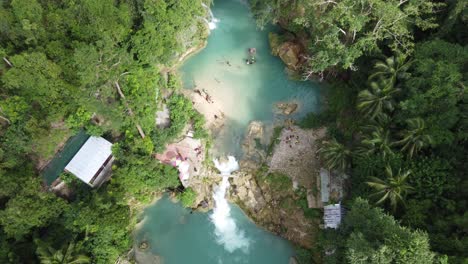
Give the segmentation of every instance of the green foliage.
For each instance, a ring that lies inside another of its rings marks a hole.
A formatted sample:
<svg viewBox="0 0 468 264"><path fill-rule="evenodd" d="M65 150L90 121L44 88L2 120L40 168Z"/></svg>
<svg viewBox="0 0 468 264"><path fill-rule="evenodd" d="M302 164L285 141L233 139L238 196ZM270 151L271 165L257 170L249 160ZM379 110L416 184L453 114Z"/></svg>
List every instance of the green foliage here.
<svg viewBox="0 0 468 264"><path fill-rule="evenodd" d="M40 241L35 241L38 246L36 251L41 263L44 264L84 264L91 263L91 259L87 256L83 254L80 254L81 248L81 244L77 244L73 241L66 244L59 250L53 248Z"/></svg>
<svg viewBox="0 0 468 264"><path fill-rule="evenodd" d="M292 32L299 33L306 32L313 36L308 48L311 55L309 59L308 72L317 73L335 67L346 69L356 69L356 60L362 56L379 50L383 47L409 54L414 46L412 32L417 28L424 30L436 27L432 13L442 5L435 2L422 0L401 2L396 0L387 1L379 0L367 0L358 2L351 0L337 1L299 1L283 0L279 1L267 0L253 0L251 4L255 17L261 26L268 22L289 21L287 26Z"/></svg>
<svg viewBox="0 0 468 264"><path fill-rule="evenodd" d="M406 183L407 179L410 174L410 171L401 172L401 168L396 175L388 164L385 169L386 178L382 179L377 177L371 177L370 181L366 182L369 186L375 189L377 191L371 196L377 197L377 201L376 204L380 204L389 201L391 208L395 212L398 204L404 204L404 199L405 195L414 189Z"/></svg>
<svg viewBox="0 0 468 264"><path fill-rule="evenodd" d="M376 82L371 82L370 85L371 89L362 90L358 95L358 101L357 108L367 117L374 119L377 115L385 113L385 111L392 112L394 108L393 94L397 93L399 90L394 88L393 84L388 81L381 81L380 83Z"/></svg>
<svg viewBox="0 0 468 264"><path fill-rule="evenodd" d="M71 115L67 118L66 123L68 127L77 131L82 128L91 121L92 113L89 112L82 107L79 107L75 113Z"/></svg>
<svg viewBox="0 0 468 264"><path fill-rule="evenodd" d="M411 157L417 152L428 145L433 142L432 137L427 134L424 120L420 118L407 119L408 128L401 133L403 137L400 141L394 143L402 145L401 152L407 152L408 156Z"/></svg>
<svg viewBox="0 0 468 264"><path fill-rule="evenodd" d="M322 143L322 147L318 151L325 163L328 169L333 169L338 170L341 172L345 172L348 167L351 156L351 151L344 146L344 145L339 143L334 137L330 141L326 141Z"/></svg>
<svg viewBox="0 0 468 264"><path fill-rule="evenodd" d="M271 142L267 149L268 156L269 155L273 152L274 147L279 143L281 142L280 136L282 131L284 127L280 126L275 126L273 130L273 133L271 138Z"/></svg>
<svg viewBox="0 0 468 264"><path fill-rule="evenodd" d="M291 190L292 188L292 183L291 179L287 176L282 174L276 173L269 173L271 174L266 174L263 179L269 186L272 192L279 193L285 193Z"/></svg>
<svg viewBox="0 0 468 264"><path fill-rule="evenodd" d="M62 71L60 67L52 61L48 60L45 54L40 52L32 52L30 53L22 53L9 58L15 67L9 69L2 77L3 85L10 93L27 98L29 103L36 103L45 110L47 109L50 115L62 111L63 99L70 91L69 87L61 78Z"/></svg>
<svg viewBox="0 0 468 264"><path fill-rule="evenodd" d="M436 203L442 197L445 192L453 191L454 188L453 183L453 169L448 161L438 158L423 157L423 158L411 161L408 167L412 172L408 179L409 184L414 187L415 190L411 196L417 199L428 199Z"/></svg>
<svg viewBox="0 0 468 264"><path fill-rule="evenodd" d="M115 197L112 190L103 186L97 191L91 191L87 189L71 204L69 209L65 213L64 218L65 226L72 232L76 234L86 234L83 244L83 249L92 256L93 263L108 263L116 260L122 252L128 250L130 243L130 233L129 229L130 221L130 210L123 200L119 196Z"/></svg>
<svg viewBox="0 0 468 264"><path fill-rule="evenodd" d="M30 109L30 105L28 105L24 98L19 96L12 96L0 101L0 108L1 114L5 115L5 116L9 121L9 123L15 123L21 121L25 119L25 116Z"/></svg>
<svg viewBox="0 0 468 264"><path fill-rule="evenodd" d="M145 64L166 63L177 53L183 51L185 47L178 38L183 38L183 34L182 29L192 28L192 23L204 15L205 11L202 6L200 0L195 1L187 0L176 0L156 1L144 0L143 27L132 38L132 52L135 53L140 61ZM191 42L190 39L185 41Z"/></svg>
<svg viewBox="0 0 468 264"><path fill-rule="evenodd" d="M57 197L52 193L42 192L39 187L39 179L24 178L23 189L19 194L9 200L6 204L6 208L0 212L0 223L3 227L3 229L7 236L19 239L30 233L32 229L46 226L60 215L66 207L65 201Z"/></svg>
<svg viewBox="0 0 468 264"><path fill-rule="evenodd" d="M304 248L296 247L295 250L296 254L295 257L297 261L298 264L308 264L313 263L313 256L310 250L308 250Z"/></svg>
<svg viewBox="0 0 468 264"><path fill-rule="evenodd" d="M370 131L365 134L361 142L361 147L358 151L360 155L374 155L380 153L384 159L390 156L394 155L393 151L391 147L392 145L392 141L390 136L390 132L381 127L375 126L367 126L366 130Z"/></svg>
<svg viewBox="0 0 468 264"><path fill-rule="evenodd" d="M0 249L0 263L34 263L38 261L32 254L36 249L32 234L48 234L45 248L60 249L51 255L64 254L60 248L71 241L63 238L69 235L83 241L83 252L90 257L92 263L112 263L131 246L130 227L134 226L128 199L133 198L147 202L153 192L179 185L177 170L160 164L150 157L155 147L150 135L154 133L156 107L160 103L161 69L172 67L171 63L190 46L198 45L206 36L201 18L206 12L199 1L161 1L67 0L63 1L13 0L0 3L0 134ZM111 183L95 191L82 184L72 184L73 195L65 201L42 189L38 171L32 167L39 167L51 157L69 132L83 129L90 135L104 135L120 143L116 147L119 156ZM181 107L180 111L188 110L188 117L175 111L175 128L167 133L167 139L176 137L187 121L192 121L197 137L206 137L203 118L189 108ZM144 140L137 134L136 124L140 125L148 136ZM169 76L170 85L180 87L177 76ZM125 97L120 96L116 88L118 82ZM51 235L60 229L62 234ZM2 247L6 243L12 246Z"/></svg>
<svg viewBox="0 0 468 264"><path fill-rule="evenodd" d="M184 207L191 208L193 208L197 194L196 193L192 188L185 188L184 191L178 194L178 198Z"/></svg>
<svg viewBox="0 0 468 264"><path fill-rule="evenodd" d="M114 169L114 174L111 180L111 185L115 188L119 188L118 192L124 193L127 198L134 198L144 203L150 202L153 198L155 193L160 192L170 187L176 187L180 184L177 170L171 166L159 163L157 160L148 156L137 156L132 158L120 157L119 161L121 164Z"/></svg>
<svg viewBox="0 0 468 264"><path fill-rule="evenodd" d="M394 218L386 214L380 209L371 207L366 200L358 199L353 202L350 212L346 216L342 228L342 233L346 241L343 252L347 263L438 263L434 253L430 251L428 236L424 232L411 230L400 226Z"/></svg>
<svg viewBox="0 0 468 264"><path fill-rule="evenodd" d="M154 131L152 138L155 145L157 151L161 151L165 146L166 144L179 136L188 123L191 123L194 130L194 138L206 138L208 134L204 127L204 117L193 109L193 106L190 100L180 94L174 94L169 98L167 102L167 106L170 111L171 124L169 128L161 129Z"/></svg>
<svg viewBox="0 0 468 264"><path fill-rule="evenodd" d="M460 45L450 43L440 40L434 40L419 44L415 52L415 61L411 68L411 77L404 84L407 97L399 103L402 110L402 116L408 118L423 118L425 125L425 133L432 138L432 145L447 144L452 143L455 139L453 129L460 120L461 102L466 91L466 75L463 68L468 58L468 51Z"/></svg>

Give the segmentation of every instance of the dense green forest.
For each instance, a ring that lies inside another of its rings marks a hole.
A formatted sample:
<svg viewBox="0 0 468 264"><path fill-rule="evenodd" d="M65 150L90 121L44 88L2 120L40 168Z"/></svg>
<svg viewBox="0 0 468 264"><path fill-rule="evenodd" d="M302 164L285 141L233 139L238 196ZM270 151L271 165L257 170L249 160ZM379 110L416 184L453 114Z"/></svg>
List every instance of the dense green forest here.
<svg viewBox="0 0 468 264"><path fill-rule="evenodd" d="M351 178L350 195L344 202L349 210L342 227L337 232L325 231L322 243L325 263L464 263L468 260L468 194L467 163L468 99L466 90L468 67L467 31L468 11L466 1L389 0L336 1L320 0L252 0L251 5L260 27L273 21L286 30L282 37L302 44L307 58L302 69L304 78L322 78L329 82L327 104L323 113L310 115L301 124L310 127L328 126L328 138L322 145L320 152L324 164L329 168L349 174ZM382 207L384 211L373 208L369 204Z"/></svg>
<svg viewBox="0 0 468 264"><path fill-rule="evenodd" d="M193 110L189 100L176 95L167 99L173 123L170 129L155 131L155 112L165 90L171 92L179 88L179 80L170 68L188 48L202 45L207 35L204 19L206 13L201 0L169 0L165 1L139 0L118 1L110 0L51 1L47 0L1 0L0 8L0 143L0 263L113 263L130 249L131 241L130 235L136 220L132 205L150 201L152 192L180 185L174 168L154 162L151 154L180 133L183 127L192 119L198 136L207 134L201 129L203 118ZM39 172L44 161L50 160L59 144L82 128L92 135L101 135L116 143L113 150L117 160L111 182L95 191L76 181L69 182L75 191L73 197L63 199L46 190ZM145 137L138 132L137 125Z"/></svg>

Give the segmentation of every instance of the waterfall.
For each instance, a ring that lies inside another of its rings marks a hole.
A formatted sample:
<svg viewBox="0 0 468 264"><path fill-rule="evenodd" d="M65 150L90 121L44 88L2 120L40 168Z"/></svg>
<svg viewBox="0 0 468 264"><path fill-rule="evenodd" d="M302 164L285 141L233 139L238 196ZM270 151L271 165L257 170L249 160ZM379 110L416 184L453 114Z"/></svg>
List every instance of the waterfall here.
<svg viewBox="0 0 468 264"><path fill-rule="evenodd" d="M231 173L239 168L238 162L236 160L233 156L228 156L228 161L220 163L217 159L213 160L217 169L219 170L223 178L221 183L215 190L213 197L215 201L215 207L211 216L211 219L215 226L215 232L218 243L223 245L226 250L230 252L240 249L245 252L248 250L250 242L245 236L244 232L238 228L234 220L230 214L230 207L225 197L229 184L228 180Z"/></svg>
<svg viewBox="0 0 468 264"><path fill-rule="evenodd" d="M220 21L216 18L215 18L211 10L206 4L202 3L202 6L207 10L209 15L209 19L204 18L204 20L207 24L210 30L214 30L217 26L216 24Z"/></svg>

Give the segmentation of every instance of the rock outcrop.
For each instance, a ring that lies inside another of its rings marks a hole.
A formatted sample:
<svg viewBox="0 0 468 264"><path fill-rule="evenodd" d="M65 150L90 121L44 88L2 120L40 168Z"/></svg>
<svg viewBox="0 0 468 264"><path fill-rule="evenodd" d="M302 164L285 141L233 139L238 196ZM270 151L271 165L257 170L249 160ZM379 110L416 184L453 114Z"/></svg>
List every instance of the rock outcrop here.
<svg viewBox="0 0 468 264"><path fill-rule="evenodd" d="M300 69L304 61L302 54L304 53L303 50L302 45L293 39L289 40L283 40L283 38L277 34L273 33L269 33L269 38L270 46L272 55L279 56L289 69L296 71Z"/></svg>
<svg viewBox="0 0 468 264"><path fill-rule="evenodd" d="M299 106L297 103L287 103L279 102L281 103L277 103L276 106L281 112L284 115L290 115L297 111L297 110Z"/></svg>
<svg viewBox="0 0 468 264"><path fill-rule="evenodd" d="M243 141L242 146L242 150L244 154L243 160L239 161L242 168L251 169L255 169L259 167L262 162L266 159L266 152L262 146L266 145L268 140L266 137L266 129L263 123L258 121L252 121L247 128L247 132Z"/></svg>

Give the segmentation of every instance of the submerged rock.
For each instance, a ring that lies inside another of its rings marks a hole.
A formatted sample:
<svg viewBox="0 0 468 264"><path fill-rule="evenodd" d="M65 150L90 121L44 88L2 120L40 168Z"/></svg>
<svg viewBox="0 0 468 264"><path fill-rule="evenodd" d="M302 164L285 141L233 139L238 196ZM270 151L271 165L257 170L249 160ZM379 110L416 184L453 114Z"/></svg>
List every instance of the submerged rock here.
<svg viewBox="0 0 468 264"><path fill-rule="evenodd" d="M258 168L259 164L266 158L266 154L263 148L264 145L266 145L265 132L265 125L261 122L257 121L253 121L249 124L246 135L242 144L242 148L244 156L240 163L242 167L246 166L250 169Z"/></svg>
<svg viewBox="0 0 468 264"><path fill-rule="evenodd" d="M280 111L281 109L281 113L285 115L290 115L295 112L298 108L298 104L296 103L277 103L276 106Z"/></svg>
<svg viewBox="0 0 468 264"><path fill-rule="evenodd" d="M139 249L141 250L145 250L149 248L149 246L148 242L144 241L142 241L139 245Z"/></svg>

